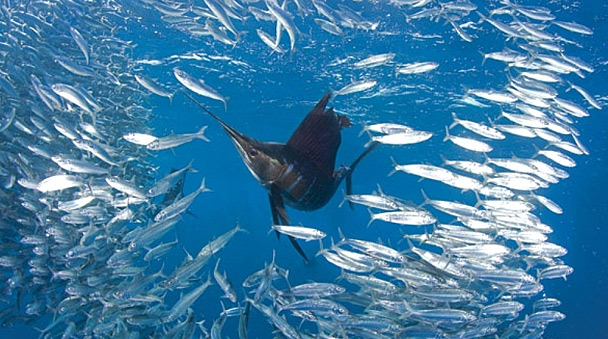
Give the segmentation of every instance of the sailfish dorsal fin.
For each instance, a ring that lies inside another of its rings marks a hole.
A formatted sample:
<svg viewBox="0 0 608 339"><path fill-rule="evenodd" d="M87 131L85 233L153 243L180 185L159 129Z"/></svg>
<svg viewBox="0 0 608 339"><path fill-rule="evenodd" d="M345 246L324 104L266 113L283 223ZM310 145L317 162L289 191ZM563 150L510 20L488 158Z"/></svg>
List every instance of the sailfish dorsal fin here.
<svg viewBox="0 0 608 339"><path fill-rule="evenodd" d="M340 128L350 126L350 122L347 117L336 114L332 108L325 110L330 97L329 91L327 92L305 118L294 132L286 144L289 147L299 155L303 157L316 167L321 173L329 177L333 177L336 155L341 141Z"/></svg>

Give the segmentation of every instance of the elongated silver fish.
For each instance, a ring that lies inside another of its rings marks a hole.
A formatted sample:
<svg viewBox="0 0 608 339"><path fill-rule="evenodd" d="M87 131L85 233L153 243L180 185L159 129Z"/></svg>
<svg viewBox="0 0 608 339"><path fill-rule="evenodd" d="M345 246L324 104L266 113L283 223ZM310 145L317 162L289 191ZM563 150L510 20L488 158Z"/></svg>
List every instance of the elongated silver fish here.
<svg viewBox="0 0 608 339"><path fill-rule="evenodd" d="M144 75L135 74L134 76L137 82L142 86L147 89L151 92L157 95L169 98L171 102L174 94L167 91L157 83L153 80Z"/></svg>
<svg viewBox="0 0 608 339"><path fill-rule="evenodd" d="M200 193L212 191L205 186L205 179L203 178L199 188L193 192L179 200L166 207L155 215L154 220L158 222L169 219L171 219L185 211L191 205L194 200ZM145 198L145 195L142 191L142 193Z"/></svg>
<svg viewBox="0 0 608 339"><path fill-rule="evenodd" d="M204 134L204 133L208 126L203 126L198 132L194 133L190 133L171 135L165 137L161 137L157 138L146 144L146 147L151 150L157 151L176 147L192 141L195 139L200 139L208 142L210 141ZM142 136L138 136L138 141L140 140L143 142L153 138L142 138Z"/></svg>
<svg viewBox="0 0 608 339"><path fill-rule="evenodd" d="M375 80L362 80L358 81L355 81L345 86L337 91L334 91L334 96L345 95L363 91L373 88L377 83L377 81Z"/></svg>
<svg viewBox="0 0 608 339"><path fill-rule="evenodd" d="M271 231L273 230L286 235L293 237L297 239L301 239L306 241L315 240L320 240L326 237L326 233L314 228L298 226L276 225L271 225Z"/></svg>
<svg viewBox="0 0 608 339"><path fill-rule="evenodd" d="M228 98L225 97L220 94L214 89L199 79L195 78L189 74L177 68L174 68L174 74L177 80L183 85L190 90L200 95L216 100L223 102L226 111L227 109L227 102Z"/></svg>

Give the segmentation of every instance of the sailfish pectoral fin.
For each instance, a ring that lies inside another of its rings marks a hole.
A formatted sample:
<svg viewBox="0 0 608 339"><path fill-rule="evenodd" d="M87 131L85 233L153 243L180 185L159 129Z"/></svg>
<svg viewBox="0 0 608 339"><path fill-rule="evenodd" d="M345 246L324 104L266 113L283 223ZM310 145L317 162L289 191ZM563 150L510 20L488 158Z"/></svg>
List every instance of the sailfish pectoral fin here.
<svg viewBox="0 0 608 339"><path fill-rule="evenodd" d="M346 194L348 195L352 195L352 177L350 173L346 178ZM348 203L351 210L354 210L354 206L353 202L349 200Z"/></svg>
<svg viewBox="0 0 608 339"><path fill-rule="evenodd" d="M308 264L308 259L305 253L295 238L291 236L288 236L289 239L292 244L296 250L303 258L306 264L307 262Z"/></svg>
<svg viewBox="0 0 608 339"><path fill-rule="evenodd" d="M276 204L273 198L273 195L269 193L269 200L273 222L274 225L279 225L280 223L278 213L276 209ZM280 238L280 234L279 232L275 230L276 236L278 240Z"/></svg>
<svg viewBox="0 0 608 339"><path fill-rule="evenodd" d="M281 196L278 188L272 185L269 195L270 205L274 223L282 225L289 225L290 222ZM289 235L288 237L291 243L296 250L302 257L306 263L308 263L308 259L305 253L295 238ZM277 231L277 238L279 237L279 233Z"/></svg>
<svg viewBox="0 0 608 339"><path fill-rule="evenodd" d="M362 153L359 156L349 167L349 171L346 177L346 191L347 195L351 195L352 193L352 174L355 168L361 160L377 147L380 143L376 141L375 141ZM354 209L354 204L350 201L349 200L349 205L351 209Z"/></svg>

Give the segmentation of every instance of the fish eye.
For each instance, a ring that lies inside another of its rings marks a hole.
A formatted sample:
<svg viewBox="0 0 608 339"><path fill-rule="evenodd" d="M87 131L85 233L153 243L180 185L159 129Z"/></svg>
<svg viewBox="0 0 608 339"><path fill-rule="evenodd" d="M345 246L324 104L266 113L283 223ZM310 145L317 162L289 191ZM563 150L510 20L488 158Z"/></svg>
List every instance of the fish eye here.
<svg viewBox="0 0 608 339"><path fill-rule="evenodd" d="M259 152L254 149L253 149L249 151L249 155L252 156L256 156L258 153Z"/></svg>

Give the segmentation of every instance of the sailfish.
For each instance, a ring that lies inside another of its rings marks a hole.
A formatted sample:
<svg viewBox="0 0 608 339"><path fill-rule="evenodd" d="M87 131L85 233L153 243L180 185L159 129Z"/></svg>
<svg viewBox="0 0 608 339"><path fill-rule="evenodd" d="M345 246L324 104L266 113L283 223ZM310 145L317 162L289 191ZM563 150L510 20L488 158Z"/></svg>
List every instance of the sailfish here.
<svg viewBox="0 0 608 339"><path fill-rule="evenodd" d="M377 141L369 145L350 166L341 166L334 171L336 155L341 142L341 129L352 125L347 116L336 114L332 108L325 109L330 99L329 91L325 94L303 120L286 143L264 142L252 138L237 131L184 91L185 95L220 124L233 143L246 166L259 183L268 191L271 213L275 225L289 225L290 221L285 206L287 205L299 210L311 211L319 209L328 203L345 178L347 195L352 193L352 181L351 176L357 164L377 146ZM295 238L288 236L290 241L299 254L307 261L307 257Z"/></svg>

